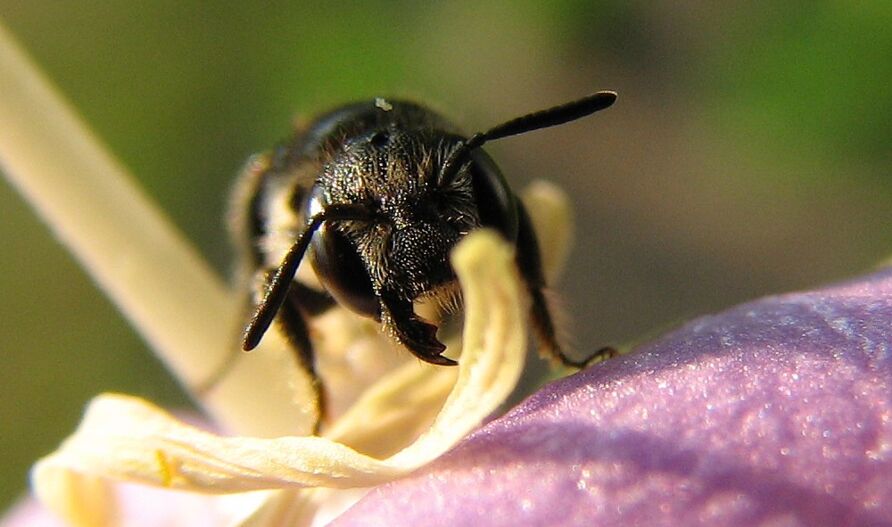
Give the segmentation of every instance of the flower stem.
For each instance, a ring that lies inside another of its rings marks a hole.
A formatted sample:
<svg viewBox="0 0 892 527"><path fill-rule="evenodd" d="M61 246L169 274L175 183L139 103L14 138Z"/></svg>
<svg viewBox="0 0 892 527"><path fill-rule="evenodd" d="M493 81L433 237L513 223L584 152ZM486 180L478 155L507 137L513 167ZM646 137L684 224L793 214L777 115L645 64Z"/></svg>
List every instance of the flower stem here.
<svg viewBox="0 0 892 527"><path fill-rule="evenodd" d="M1 23L0 26L0 168L97 284L119 308L164 363L188 390L210 376L232 352L236 341L241 303L165 216L146 198L120 163L109 154L21 50ZM268 389L269 384L236 379L198 401L223 425L239 431L266 434L286 432L269 424L270 413L282 406L290 406L288 390ZM253 403L271 409L260 412L241 403L246 390L262 400L266 389L268 399ZM267 373L248 370L270 366L262 359L232 373L236 377Z"/></svg>

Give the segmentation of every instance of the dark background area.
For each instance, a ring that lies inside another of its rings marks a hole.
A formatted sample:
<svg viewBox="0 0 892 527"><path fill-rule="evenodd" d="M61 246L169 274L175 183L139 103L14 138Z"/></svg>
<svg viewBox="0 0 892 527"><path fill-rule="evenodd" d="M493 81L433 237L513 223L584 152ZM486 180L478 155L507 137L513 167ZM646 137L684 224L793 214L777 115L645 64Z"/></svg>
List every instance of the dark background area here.
<svg viewBox="0 0 892 527"><path fill-rule="evenodd" d="M884 1L743 2L535 1L479 3L363 2L361 7L239 3L209 9L205 2L16 2L0 0L0 18L111 149L221 273L227 273L231 256L222 219L230 185L246 157L288 136L292 116L312 114L349 100L385 95L416 98L442 111L471 132L526 112L570 100L599 89L616 89L621 97L612 109L570 125L499 142L487 147L516 189L539 177L560 184L574 200L577 234L570 263L559 285L579 351L646 339L681 321L763 295L808 287L866 271L892 252L892 59L892 4ZM4 467L0 480L0 508L25 490L29 463L54 448L75 426L86 401L101 390L134 393L174 406L185 401L137 336L8 185L0 183L0 344L3 352L0 450Z"/></svg>

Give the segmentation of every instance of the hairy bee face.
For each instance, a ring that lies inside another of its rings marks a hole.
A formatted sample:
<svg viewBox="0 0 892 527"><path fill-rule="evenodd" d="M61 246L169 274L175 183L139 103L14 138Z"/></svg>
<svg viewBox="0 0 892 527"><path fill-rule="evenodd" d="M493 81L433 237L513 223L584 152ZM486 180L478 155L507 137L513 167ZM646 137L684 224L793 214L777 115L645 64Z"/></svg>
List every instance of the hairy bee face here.
<svg viewBox="0 0 892 527"><path fill-rule="evenodd" d="M347 142L323 167L311 199L307 203L307 218L333 204L362 205L372 212L369 221L340 222L333 228L318 229L311 241L313 266L328 290L350 293L339 295L338 301L359 312L368 315L380 293L385 292L407 301L413 301L454 281L454 275L448 260L449 253L461 237L481 225L470 169L466 168L445 184L438 183L439 172L446 157L459 144L460 138L421 130L401 130L391 126L371 131ZM366 274L365 280L357 281L354 276L362 268ZM331 266L349 268L349 273L340 272Z"/></svg>

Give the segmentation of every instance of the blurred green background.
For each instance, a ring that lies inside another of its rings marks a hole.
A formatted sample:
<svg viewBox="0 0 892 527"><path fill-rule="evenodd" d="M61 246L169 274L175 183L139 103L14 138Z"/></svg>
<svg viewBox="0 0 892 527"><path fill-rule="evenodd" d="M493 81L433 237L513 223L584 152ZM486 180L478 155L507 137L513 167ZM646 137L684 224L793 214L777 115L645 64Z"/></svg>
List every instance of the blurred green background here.
<svg viewBox="0 0 892 527"><path fill-rule="evenodd" d="M863 272L892 252L892 30L892 4L886 1L732 2L553 1L417 3L397 2L316 5L234 2L212 7L195 1L126 1L32 2L0 0L0 17L95 130L222 274L231 258L222 219L229 187L245 157L287 136L293 115L310 114L351 99L393 94L427 101L471 131L600 89L618 90L619 104L593 118L486 147L518 188L534 178L548 178L568 190L576 206L577 243L560 286L578 350L645 339L685 319L766 294L813 286ZM167 404L182 404L183 398L127 324L58 245L9 185L0 183L0 296L2 463L0 507L24 491L29 463L52 449L76 425L85 402L99 391L114 390L139 394Z"/></svg>

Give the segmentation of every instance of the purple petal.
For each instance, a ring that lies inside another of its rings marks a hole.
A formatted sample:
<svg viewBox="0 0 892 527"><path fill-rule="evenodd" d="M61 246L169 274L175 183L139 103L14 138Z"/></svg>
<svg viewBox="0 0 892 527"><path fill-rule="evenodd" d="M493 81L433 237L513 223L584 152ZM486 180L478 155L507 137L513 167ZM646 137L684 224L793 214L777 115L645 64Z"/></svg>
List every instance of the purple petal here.
<svg viewBox="0 0 892 527"><path fill-rule="evenodd" d="M819 291L771 297L696 320L633 353L547 386L507 415L485 426L439 460L405 479L375 489L342 516L334 525L474 525L497 526L575 525L584 526L680 525L801 526L892 525L892 270L885 271Z"/></svg>

